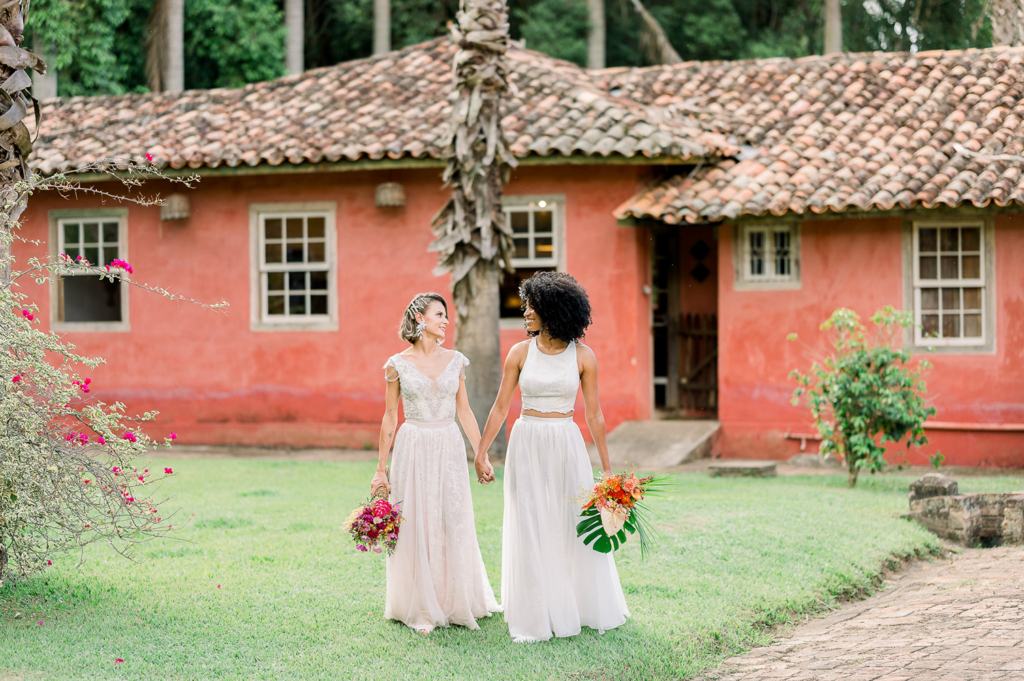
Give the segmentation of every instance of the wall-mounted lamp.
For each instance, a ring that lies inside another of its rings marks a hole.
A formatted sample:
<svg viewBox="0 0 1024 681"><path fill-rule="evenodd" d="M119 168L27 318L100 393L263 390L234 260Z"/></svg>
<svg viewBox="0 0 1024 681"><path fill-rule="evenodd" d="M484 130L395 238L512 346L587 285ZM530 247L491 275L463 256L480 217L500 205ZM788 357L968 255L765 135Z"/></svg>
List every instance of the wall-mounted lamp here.
<svg viewBox="0 0 1024 681"><path fill-rule="evenodd" d="M386 182L377 186L375 194L375 203L377 207L401 207L406 205L406 198L404 188L401 184L394 182Z"/></svg>
<svg viewBox="0 0 1024 681"><path fill-rule="evenodd" d="M166 198L161 206L160 217L161 221L168 221L185 219L189 217L191 213L189 198L183 194L171 194Z"/></svg>

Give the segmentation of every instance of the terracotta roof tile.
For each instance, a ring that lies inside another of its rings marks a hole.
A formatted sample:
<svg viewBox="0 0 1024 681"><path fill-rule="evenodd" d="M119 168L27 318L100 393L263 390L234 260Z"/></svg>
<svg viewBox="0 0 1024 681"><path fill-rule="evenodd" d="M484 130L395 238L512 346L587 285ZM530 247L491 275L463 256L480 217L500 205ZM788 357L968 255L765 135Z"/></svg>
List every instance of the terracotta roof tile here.
<svg viewBox="0 0 1024 681"><path fill-rule="evenodd" d="M193 90L175 94L167 93L49 100L43 104L41 132L30 163L43 173L79 168L92 160L107 157L142 157L149 152L161 167L207 167L394 158L442 158L443 139L450 113L451 65L455 47L444 38L380 56L348 62L238 89ZM510 79L517 89L503 119L513 152L518 156L538 155L667 156L679 158L728 156L737 149L721 135L686 121L667 119L653 124L648 105L633 100L617 99L593 84L585 71L575 65L522 49L509 51Z"/></svg>
<svg viewBox="0 0 1024 681"><path fill-rule="evenodd" d="M655 218L670 223L709 221L773 214L947 206L1005 206L1024 197L1021 162L983 160L956 151L954 144L988 156L1024 153L1024 49L1003 47L979 50L857 54L805 58L683 64L639 69L610 69L590 75L596 84L616 96L659 108L660 115L719 132L743 146L742 161L726 160L691 175L674 176L642 191L616 209L617 217Z"/></svg>

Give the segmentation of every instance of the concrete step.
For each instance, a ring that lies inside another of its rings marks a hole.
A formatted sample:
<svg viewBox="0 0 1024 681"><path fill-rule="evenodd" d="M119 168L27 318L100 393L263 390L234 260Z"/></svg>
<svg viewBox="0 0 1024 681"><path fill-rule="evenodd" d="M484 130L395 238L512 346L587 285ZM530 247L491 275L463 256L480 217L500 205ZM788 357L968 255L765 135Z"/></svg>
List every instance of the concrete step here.
<svg viewBox="0 0 1024 681"><path fill-rule="evenodd" d="M773 477L777 475L776 462L772 461L726 460L717 460L709 466L709 472L712 477Z"/></svg>
<svg viewBox="0 0 1024 681"><path fill-rule="evenodd" d="M719 421L708 419L687 420L629 421L620 424L607 438L610 459L614 470L652 470L666 468L710 456L721 425ZM591 446L591 457L595 465L599 464L596 450Z"/></svg>

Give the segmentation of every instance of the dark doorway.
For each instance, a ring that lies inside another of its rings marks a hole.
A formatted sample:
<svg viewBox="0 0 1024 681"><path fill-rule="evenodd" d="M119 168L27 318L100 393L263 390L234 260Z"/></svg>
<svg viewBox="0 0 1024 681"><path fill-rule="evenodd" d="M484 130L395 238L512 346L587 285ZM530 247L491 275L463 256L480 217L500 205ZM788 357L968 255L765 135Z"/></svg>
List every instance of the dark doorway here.
<svg viewBox="0 0 1024 681"><path fill-rule="evenodd" d="M651 234L653 369L655 416L659 418L711 418L717 415L717 364L718 344L717 295L718 285L717 242L713 226L653 229Z"/></svg>

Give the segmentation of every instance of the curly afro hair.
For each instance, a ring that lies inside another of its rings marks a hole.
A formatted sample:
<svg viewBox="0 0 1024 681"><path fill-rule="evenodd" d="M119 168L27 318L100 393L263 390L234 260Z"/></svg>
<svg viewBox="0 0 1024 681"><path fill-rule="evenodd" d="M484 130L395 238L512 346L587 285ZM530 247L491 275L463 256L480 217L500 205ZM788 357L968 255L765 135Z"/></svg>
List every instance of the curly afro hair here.
<svg viewBox="0 0 1024 681"><path fill-rule="evenodd" d="M552 338L568 342L579 340L584 337L586 330L592 322L590 301L585 290L569 273L544 271L536 273L521 283L519 293L525 310L528 305L539 316L542 327ZM539 332L527 332L532 336Z"/></svg>

